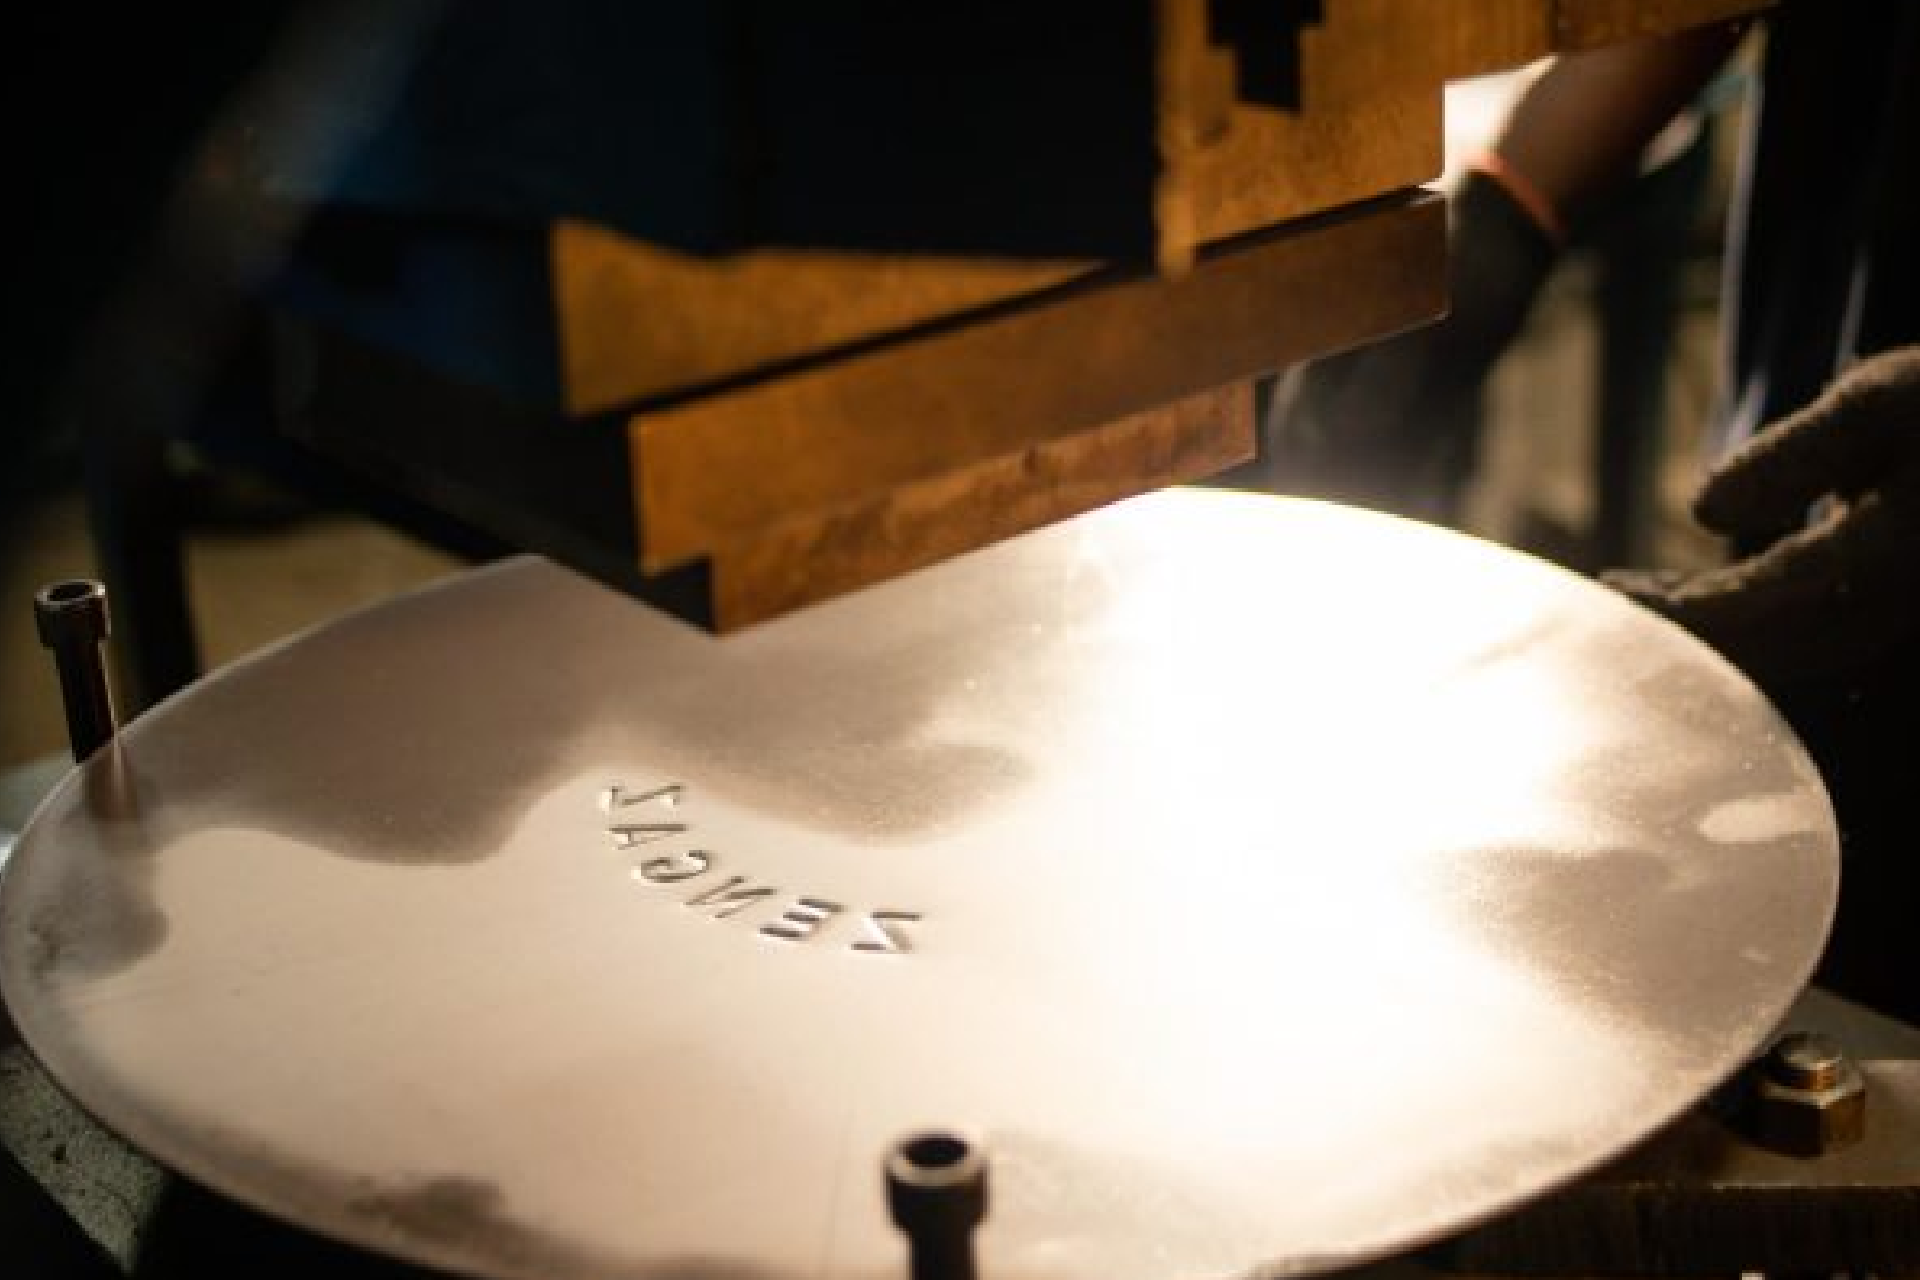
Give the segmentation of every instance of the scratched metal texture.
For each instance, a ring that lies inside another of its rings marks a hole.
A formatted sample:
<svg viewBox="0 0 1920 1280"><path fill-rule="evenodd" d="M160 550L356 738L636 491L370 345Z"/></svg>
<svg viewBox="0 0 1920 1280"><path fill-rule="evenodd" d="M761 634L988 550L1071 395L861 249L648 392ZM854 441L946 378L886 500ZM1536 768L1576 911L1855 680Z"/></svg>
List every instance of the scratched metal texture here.
<svg viewBox="0 0 1920 1280"><path fill-rule="evenodd" d="M884 1217L880 1154L897 1134L932 1123L972 1130L991 1147L995 1191L980 1258L993 1280L1194 1280L1321 1270L1395 1252L1532 1197L1618 1152L1698 1099L1767 1037L1821 949L1836 895L1836 832L1820 781L1783 722L1735 671L1683 633L1593 584L1503 549L1406 522L1305 502L1204 491L1145 497L740 634L716 639L535 559L512 560L349 617L219 673L140 719L56 791L22 837L0 892L0 984L27 1041L82 1104L159 1160L268 1212L397 1256L497 1277L897 1277L905 1248Z"/></svg>

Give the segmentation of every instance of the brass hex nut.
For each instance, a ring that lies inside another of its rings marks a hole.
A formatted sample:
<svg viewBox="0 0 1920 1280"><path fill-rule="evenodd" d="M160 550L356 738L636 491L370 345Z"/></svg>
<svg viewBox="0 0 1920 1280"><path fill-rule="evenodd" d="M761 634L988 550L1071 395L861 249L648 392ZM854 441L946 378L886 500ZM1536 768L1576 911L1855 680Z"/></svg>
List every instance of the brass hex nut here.
<svg viewBox="0 0 1920 1280"><path fill-rule="evenodd" d="M1762 1145L1787 1155L1818 1156L1857 1143L1865 1136L1866 1084L1857 1066L1835 1050L1808 1036L1791 1036L1782 1040L1757 1066L1751 1098L1751 1113L1755 1137Z"/></svg>

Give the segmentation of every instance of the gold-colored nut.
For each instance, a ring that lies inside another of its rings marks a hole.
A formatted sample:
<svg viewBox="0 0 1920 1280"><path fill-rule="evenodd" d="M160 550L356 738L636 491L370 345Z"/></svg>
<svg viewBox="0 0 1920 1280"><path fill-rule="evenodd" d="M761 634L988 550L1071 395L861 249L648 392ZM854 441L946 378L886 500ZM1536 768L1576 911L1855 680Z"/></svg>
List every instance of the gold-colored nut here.
<svg viewBox="0 0 1920 1280"><path fill-rule="evenodd" d="M1763 1145L1788 1155L1817 1156L1860 1142L1865 1132L1866 1104L1865 1081L1858 1068L1839 1051L1816 1037L1790 1036L1777 1043L1759 1065L1753 1087L1752 1110L1756 1138Z"/></svg>

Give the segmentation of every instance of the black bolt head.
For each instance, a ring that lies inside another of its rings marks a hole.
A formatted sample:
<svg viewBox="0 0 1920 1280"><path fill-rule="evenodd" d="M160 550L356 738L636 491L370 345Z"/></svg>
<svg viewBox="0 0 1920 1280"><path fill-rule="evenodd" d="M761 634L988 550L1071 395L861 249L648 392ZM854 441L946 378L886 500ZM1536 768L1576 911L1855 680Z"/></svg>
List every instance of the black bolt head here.
<svg viewBox="0 0 1920 1280"><path fill-rule="evenodd" d="M988 1210L987 1159L984 1149L964 1136L946 1131L926 1131L903 1138L889 1151L885 1164L888 1205L893 1222L911 1237L965 1235L984 1221Z"/></svg>
<svg viewBox="0 0 1920 1280"><path fill-rule="evenodd" d="M70 646L99 645L108 636L108 618L105 587L97 581L76 579L54 583L40 589L34 596L34 609L39 637L45 647L57 649Z"/></svg>

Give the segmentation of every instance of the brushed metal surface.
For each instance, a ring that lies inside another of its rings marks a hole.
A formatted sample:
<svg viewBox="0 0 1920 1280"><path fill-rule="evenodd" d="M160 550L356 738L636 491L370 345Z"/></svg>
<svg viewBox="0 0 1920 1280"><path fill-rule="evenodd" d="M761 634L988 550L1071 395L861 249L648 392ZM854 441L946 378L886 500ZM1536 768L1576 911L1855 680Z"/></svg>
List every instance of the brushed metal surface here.
<svg viewBox="0 0 1920 1280"><path fill-rule="evenodd" d="M906 1249L885 1215L880 1158L894 1137L930 1125L978 1133L993 1151L993 1212L979 1239L982 1274L997 1280L1189 1280L1310 1270L1382 1255L1511 1205L1598 1163L1682 1110L1759 1046L1802 985L1824 939L1836 893L1836 837L1822 785L1790 732L1743 678L1688 636L1593 584L1487 543L1317 503L1202 491L1145 497L732 637L704 635L535 559L509 562L344 619L215 676L138 720L53 795L22 837L0 891L0 984L28 1042L84 1105L159 1158L252 1204L384 1251L500 1277L900 1277Z"/></svg>

